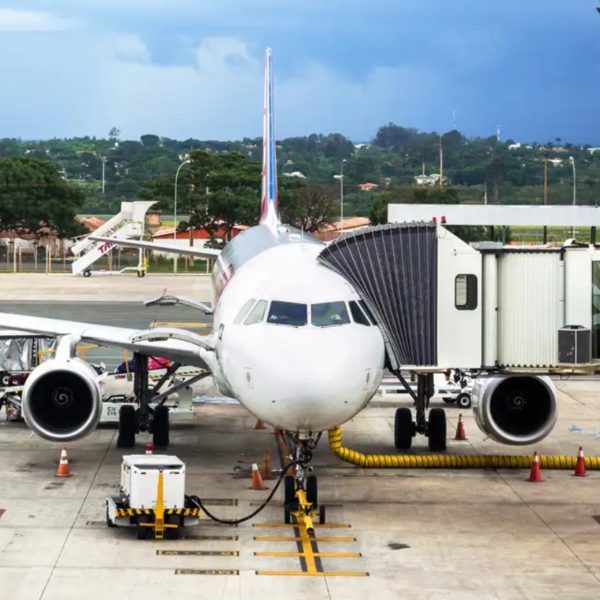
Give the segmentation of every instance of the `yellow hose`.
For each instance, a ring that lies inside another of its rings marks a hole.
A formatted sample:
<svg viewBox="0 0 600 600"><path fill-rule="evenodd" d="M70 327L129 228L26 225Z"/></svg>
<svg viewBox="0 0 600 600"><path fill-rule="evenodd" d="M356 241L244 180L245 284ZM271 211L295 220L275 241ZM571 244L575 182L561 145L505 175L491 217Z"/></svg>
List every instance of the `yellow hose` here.
<svg viewBox="0 0 600 600"><path fill-rule="evenodd" d="M532 457L520 455L449 455L445 454L413 455L400 454L390 455L365 454L342 445L342 434L340 426L328 431L330 449L335 456L346 462L367 468L530 468ZM547 456L539 455L541 468L567 470L575 469L577 457L573 456ZM586 469L593 470L600 470L600 457L584 457Z"/></svg>

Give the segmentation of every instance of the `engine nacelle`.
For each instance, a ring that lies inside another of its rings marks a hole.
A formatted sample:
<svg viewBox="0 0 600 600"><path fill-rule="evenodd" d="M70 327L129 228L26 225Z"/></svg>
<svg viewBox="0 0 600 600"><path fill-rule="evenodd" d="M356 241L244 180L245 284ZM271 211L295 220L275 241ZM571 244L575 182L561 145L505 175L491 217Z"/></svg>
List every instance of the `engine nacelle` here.
<svg viewBox="0 0 600 600"><path fill-rule="evenodd" d="M477 425L485 433L500 443L514 445L526 445L534 443L546 437L554 427L557 416L556 390L549 377L528 375L512 375L476 378L472 393L473 411Z"/></svg>
<svg viewBox="0 0 600 600"><path fill-rule="evenodd" d="M79 358L64 360L50 360L35 368L24 384L22 396L22 413L27 424L35 433L48 440L63 442L74 440L87 435L98 425L102 408L102 398L97 374L92 367Z"/></svg>

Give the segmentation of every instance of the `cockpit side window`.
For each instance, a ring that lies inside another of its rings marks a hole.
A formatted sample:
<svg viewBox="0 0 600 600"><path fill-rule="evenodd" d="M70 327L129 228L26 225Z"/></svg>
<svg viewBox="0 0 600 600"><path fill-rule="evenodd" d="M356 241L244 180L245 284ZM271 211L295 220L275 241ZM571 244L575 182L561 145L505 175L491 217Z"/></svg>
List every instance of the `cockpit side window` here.
<svg viewBox="0 0 600 600"><path fill-rule="evenodd" d="M372 325L376 325L377 324L375 319L374 318L372 313L369 309L365 301L363 300L359 300L359 304L363 311L367 316Z"/></svg>
<svg viewBox="0 0 600 600"><path fill-rule="evenodd" d="M346 305L343 301L337 301L333 302L311 304L312 324L321 327L348 324L350 321Z"/></svg>
<svg viewBox="0 0 600 600"><path fill-rule="evenodd" d="M268 315L267 322L273 324L285 325L298 327L306 325L307 321L307 306L304 304L280 301L273 300L271 303Z"/></svg>
<svg viewBox="0 0 600 600"><path fill-rule="evenodd" d="M245 303L244 304L238 313L234 320L234 324L239 324L243 322L244 318L256 300L252 298Z"/></svg>
<svg viewBox="0 0 600 600"><path fill-rule="evenodd" d="M349 304L351 314L353 319L355 323L366 326L370 326L370 322L364 313L361 309L356 301L350 301Z"/></svg>
<svg viewBox="0 0 600 600"><path fill-rule="evenodd" d="M266 300L259 300L250 312L244 322L245 325L249 325L258 323L262 321L266 312L267 302Z"/></svg>

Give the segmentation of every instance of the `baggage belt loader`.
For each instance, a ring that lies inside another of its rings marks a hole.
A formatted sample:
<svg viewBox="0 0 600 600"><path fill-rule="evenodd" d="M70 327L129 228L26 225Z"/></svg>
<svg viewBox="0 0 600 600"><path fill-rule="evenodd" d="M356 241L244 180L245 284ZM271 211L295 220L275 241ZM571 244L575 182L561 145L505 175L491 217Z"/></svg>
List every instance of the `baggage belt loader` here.
<svg viewBox="0 0 600 600"><path fill-rule="evenodd" d="M146 539L152 535L155 539L180 539L183 528L199 524L200 509L187 500L185 493L185 464L174 455L141 454L143 455L123 455L119 495L106 497L106 522L109 527L121 526L136 528L137 539Z"/></svg>

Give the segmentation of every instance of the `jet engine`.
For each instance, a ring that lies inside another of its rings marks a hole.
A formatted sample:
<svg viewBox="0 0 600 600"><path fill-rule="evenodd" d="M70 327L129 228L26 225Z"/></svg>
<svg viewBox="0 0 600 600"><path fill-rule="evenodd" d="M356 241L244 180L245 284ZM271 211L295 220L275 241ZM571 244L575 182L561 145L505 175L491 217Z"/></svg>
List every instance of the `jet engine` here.
<svg viewBox="0 0 600 600"><path fill-rule="evenodd" d="M534 443L546 437L553 429L557 416L556 390L549 377L525 375L483 377L476 379L472 394L474 416L478 427L485 433L500 443L512 445L526 445Z"/></svg>
<svg viewBox="0 0 600 600"><path fill-rule="evenodd" d="M78 439L90 433L97 425L101 416L102 400L97 374L90 365L78 358L65 360L57 359L45 362L33 370L24 385L22 396L22 413L27 424L35 433L48 440L63 442Z"/></svg>

